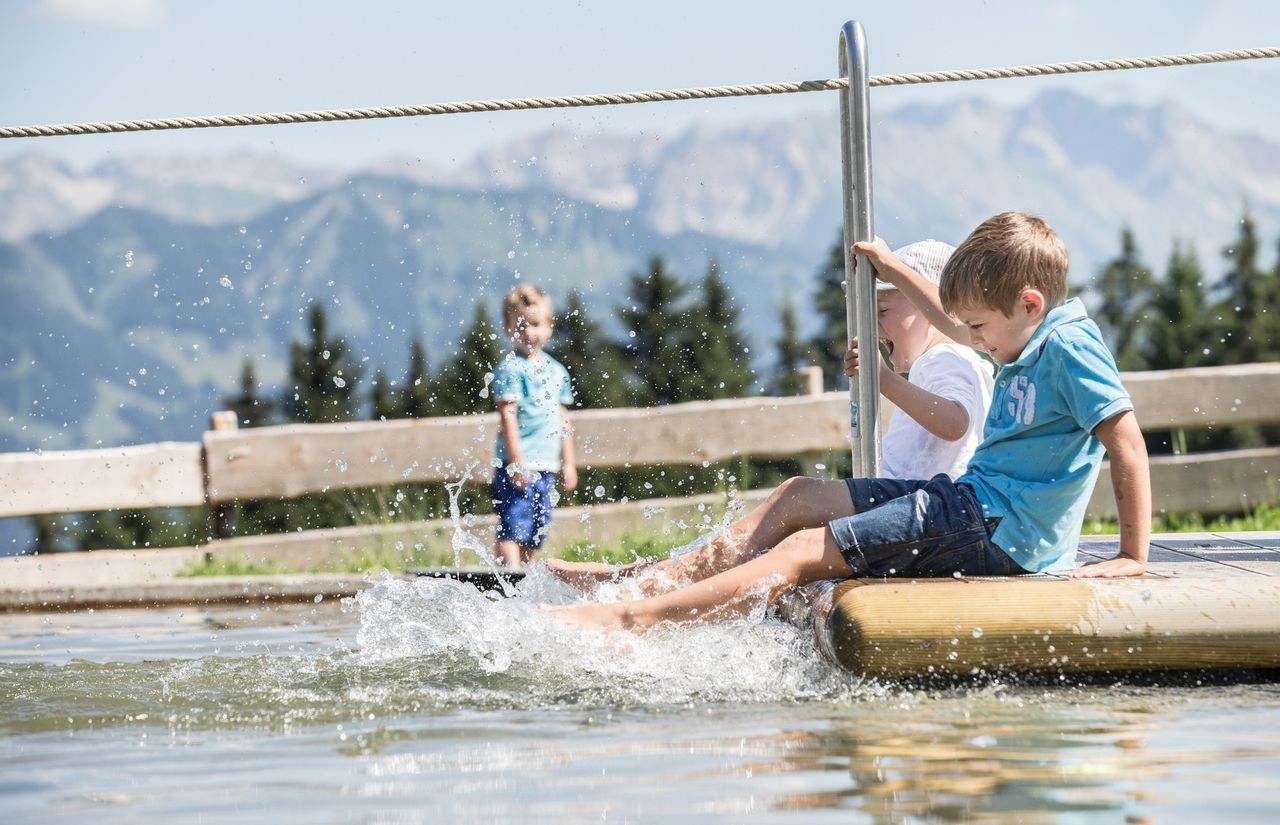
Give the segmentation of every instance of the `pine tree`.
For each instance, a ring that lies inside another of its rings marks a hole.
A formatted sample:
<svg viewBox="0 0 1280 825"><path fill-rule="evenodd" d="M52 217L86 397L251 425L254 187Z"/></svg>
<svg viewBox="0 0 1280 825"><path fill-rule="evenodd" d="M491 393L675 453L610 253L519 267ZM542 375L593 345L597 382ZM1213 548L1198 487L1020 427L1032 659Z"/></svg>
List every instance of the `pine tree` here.
<svg viewBox="0 0 1280 825"><path fill-rule="evenodd" d="M380 369L376 371L370 392L371 414L371 420L389 420L399 417L404 406L401 399L401 392L392 386L384 371Z"/></svg>
<svg viewBox="0 0 1280 825"><path fill-rule="evenodd" d="M1118 367L1124 371L1143 368L1142 340L1148 326L1145 316L1147 304L1150 300L1154 282L1150 269L1141 263L1132 231L1126 226L1121 233L1121 251L1118 257L1107 263L1100 273L1094 287L1101 299L1101 305L1095 318L1116 359Z"/></svg>
<svg viewBox="0 0 1280 825"><path fill-rule="evenodd" d="M632 274L629 284L627 304L617 312L626 336L623 342L623 356L637 383L637 400L643 404L669 404L680 400L680 376L689 366L684 360L686 352L686 315L678 307L686 289L676 275L668 271L663 260L655 255L647 272Z"/></svg>
<svg viewBox="0 0 1280 825"><path fill-rule="evenodd" d="M1150 317L1146 336L1142 343L1144 360L1148 368L1158 370L1222 363L1221 333L1215 334L1214 318L1206 316L1205 308L1208 304L1204 283L1204 275L1194 249L1175 241L1165 277L1154 285L1150 302Z"/></svg>
<svg viewBox="0 0 1280 825"><path fill-rule="evenodd" d="M629 406L633 390L627 383L626 368L616 346L605 339L598 326L588 318L582 295L574 289L568 296L565 312L560 316L552 343L553 356L568 369L574 390L576 405L583 408L599 408Z"/></svg>
<svg viewBox="0 0 1280 825"><path fill-rule="evenodd" d="M246 358L242 367L239 395L225 397L223 402L227 409L234 411L240 427L259 427L269 424L274 414L274 402L258 393L261 383L257 378L251 359Z"/></svg>
<svg viewBox="0 0 1280 825"><path fill-rule="evenodd" d="M291 385L285 392L282 406L289 420L309 423L347 421L356 418L358 400L355 391L361 369L349 361L347 344L342 337L329 338L326 315L321 304L313 304L309 313L310 337L307 343L294 342L290 343L290 373Z"/></svg>
<svg viewBox="0 0 1280 825"><path fill-rule="evenodd" d="M1262 271L1257 261L1259 245L1254 222L1248 213L1240 221L1240 234L1234 243L1223 251L1224 256L1231 264L1222 281L1226 294L1219 308L1224 321L1227 344L1224 363L1248 363L1266 360L1277 352L1275 313L1277 293L1275 281Z"/></svg>
<svg viewBox="0 0 1280 825"><path fill-rule="evenodd" d="M712 260L702 284L700 301L689 311L688 335L683 343L685 351L681 360L689 365L679 379L680 400L701 400L743 397L755 379L750 364L750 355L738 325L740 310L735 306L716 261Z"/></svg>
<svg viewBox="0 0 1280 825"><path fill-rule="evenodd" d="M492 373L502 354L499 347L497 333L488 319L486 309L482 303L477 302L472 323L465 334L453 360L444 365L436 382L436 407L441 415L459 415L490 411L494 405L492 398L488 397L489 383L492 379Z"/></svg>
<svg viewBox="0 0 1280 825"><path fill-rule="evenodd" d="M780 311L781 335L775 342L775 369L771 387L773 393L780 396L797 396L801 390L801 379L797 372L809 361L809 348L798 338L798 327L794 303L789 293L784 296Z"/></svg>
<svg viewBox="0 0 1280 825"><path fill-rule="evenodd" d="M843 372L843 359L848 346L850 331L848 327L846 303L845 262L842 238L836 242L829 252L827 260L818 273L818 285L813 304L820 323L819 331L811 341L811 348L816 364L822 368L825 386L829 389L848 388L848 381Z"/></svg>
<svg viewBox="0 0 1280 825"><path fill-rule="evenodd" d="M429 370L429 364L425 347L416 337L411 343L410 359L406 385L400 398L401 408L400 413L402 417L420 418L440 414L435 411L434 382Z"/></svg>

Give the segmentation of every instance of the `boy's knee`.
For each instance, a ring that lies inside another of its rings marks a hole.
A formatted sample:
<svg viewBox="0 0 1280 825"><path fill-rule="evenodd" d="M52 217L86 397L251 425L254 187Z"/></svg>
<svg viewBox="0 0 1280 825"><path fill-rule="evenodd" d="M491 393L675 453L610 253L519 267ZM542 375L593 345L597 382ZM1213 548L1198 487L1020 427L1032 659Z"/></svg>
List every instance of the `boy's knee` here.
<svg viewBox="0 0 1280 825"><path fill-rule="evenodd" d="M822 480L804 476L794 476L786 479L776 489L774 495L779 501L796 502L806 500L821 482Z"/></svg>
<svg viewBox="0 0 1280 825"><path fill-rule="evenodd" d="M805 529L793 534L781 542L775 550L785 565L796 574L812 571L823 564L825 556L826 527Z"/></svg>

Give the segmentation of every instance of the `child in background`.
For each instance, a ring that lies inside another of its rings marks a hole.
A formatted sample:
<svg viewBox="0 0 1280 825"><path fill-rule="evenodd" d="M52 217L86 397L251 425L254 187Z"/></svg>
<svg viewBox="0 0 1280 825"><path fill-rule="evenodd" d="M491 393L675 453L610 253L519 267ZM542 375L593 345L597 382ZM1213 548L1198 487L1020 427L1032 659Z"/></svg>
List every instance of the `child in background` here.
<svg viewBox="0 0 1280 825"><path fill-rule="evenodd" d="M577 484L573 445L565 408L574 401L568 371L542 350L553 332L552 303L546 292L524 283L507 293L503 306L504 329L514 347L495 367L492 387L499 415L499 430L495 445L496 467L490 490L499 519L495 555L512 569L527 565L542 545L552 522L554 476L563 466L564 487L571 491Z"/></svg>
<svg viewBox="0 0 1280 825"><path fill-rule="evenodd" d="M1068 573L1078 577L1135 576L1145 571L1149 545L1151 500L1146 447L1114 360L1078 298L1067 300L1067 252L1060 238L1042 219L1019 213L1003 213L985 221L954 251L937 290L897 268L882 243L856 245L854 251L869 256L882 277L903 289L937 327L958 341L987 352L999 366L994 397L984 427L984 437L964 474L954 482L942 475L929 480L848 479L842 495L809 479L790 479L730 530L748 561L674 591L635 601L556 608L553 613L571 624L643 630L664 621L687 622L743 613L762 597L771 602L794 587L833 577L874 576L934 577ZM1116 558L1074 568L1080 528L1105 449L1109 459L1120 524L1120 552Z"/></svg>
<svg viewBox="0 0 1280 825"><path fill-rule="evenodd" d="M878 333L894 364L891 369L874 349L879 364L881 393L898 407L882 442L884 476L899 479L929 479L942 473L953 478L963 473L981 438L993 387L992 369L972 348L952 342L930 324L929 320L891 282L877 281ZM746 562L751 544L737 541L732 530L692 551L657 562L641 561L621 567L598 563L548 560L548 568L563 580L581 587L612 578L648 573L639 586L643 595L656 595ZM914 273L920 280L936 286L954 247L936 240L924 240L885 254L898 266ZM848 498L844 481L805 480L803 496L817 500L828 494L837 499ZM856 339L845 356L845 373L851 377L858 373L861 353ZM797 479L791 479L791 489L797 488Z"/></svg>

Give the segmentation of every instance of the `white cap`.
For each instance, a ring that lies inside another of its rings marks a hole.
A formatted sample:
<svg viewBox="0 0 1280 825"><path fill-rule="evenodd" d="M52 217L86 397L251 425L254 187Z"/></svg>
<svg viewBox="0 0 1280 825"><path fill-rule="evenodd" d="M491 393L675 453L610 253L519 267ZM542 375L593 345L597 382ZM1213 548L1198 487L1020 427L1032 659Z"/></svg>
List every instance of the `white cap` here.
<svg viewBox="0 0 1280 825"><path fill-rule="evenodd" d="M913 243L894 250L894 255L903 263L935 286L939 284L943 268L955 249L950 244L930 239ZM877 279L876 287L878 291L897 289L893 284Z"/></svg>

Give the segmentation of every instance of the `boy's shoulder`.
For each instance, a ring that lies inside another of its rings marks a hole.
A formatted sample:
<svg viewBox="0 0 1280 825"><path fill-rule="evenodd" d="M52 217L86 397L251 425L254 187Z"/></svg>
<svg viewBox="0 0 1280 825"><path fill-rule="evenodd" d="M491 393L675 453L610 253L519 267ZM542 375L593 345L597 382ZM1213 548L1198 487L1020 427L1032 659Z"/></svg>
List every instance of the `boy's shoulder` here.
<svg viewBox="0 0 1280 825"><path fill-rule="evenodd" d="M568 376L568 370L562 363L546 352L543 352L542 355L546 362L548 368Z"/></svg>
<svg viewBox="0 0 1280 825"><path fill-rule="evenodd" d="M935 345L922 354L916 361L916 365L924 365L932 368L944 365L956 365L960 362L988 373L992 373L992 366L990 361L984 358L973 347L963 344L948 341Z"/></svg>
<svg viewBox="0 0 1280 825"><path fill-rule="evenodd" d="M1045 358L1049 364L1064 364L1084 356L1090 363L1098 360L1109 361L1114 367L1114 359L1104 341L1099 327L1088 315L1082 302L1077 298L1073 298L1051 311L1033 335L1014 364L1020 366L1030 366Z"/></svg>

